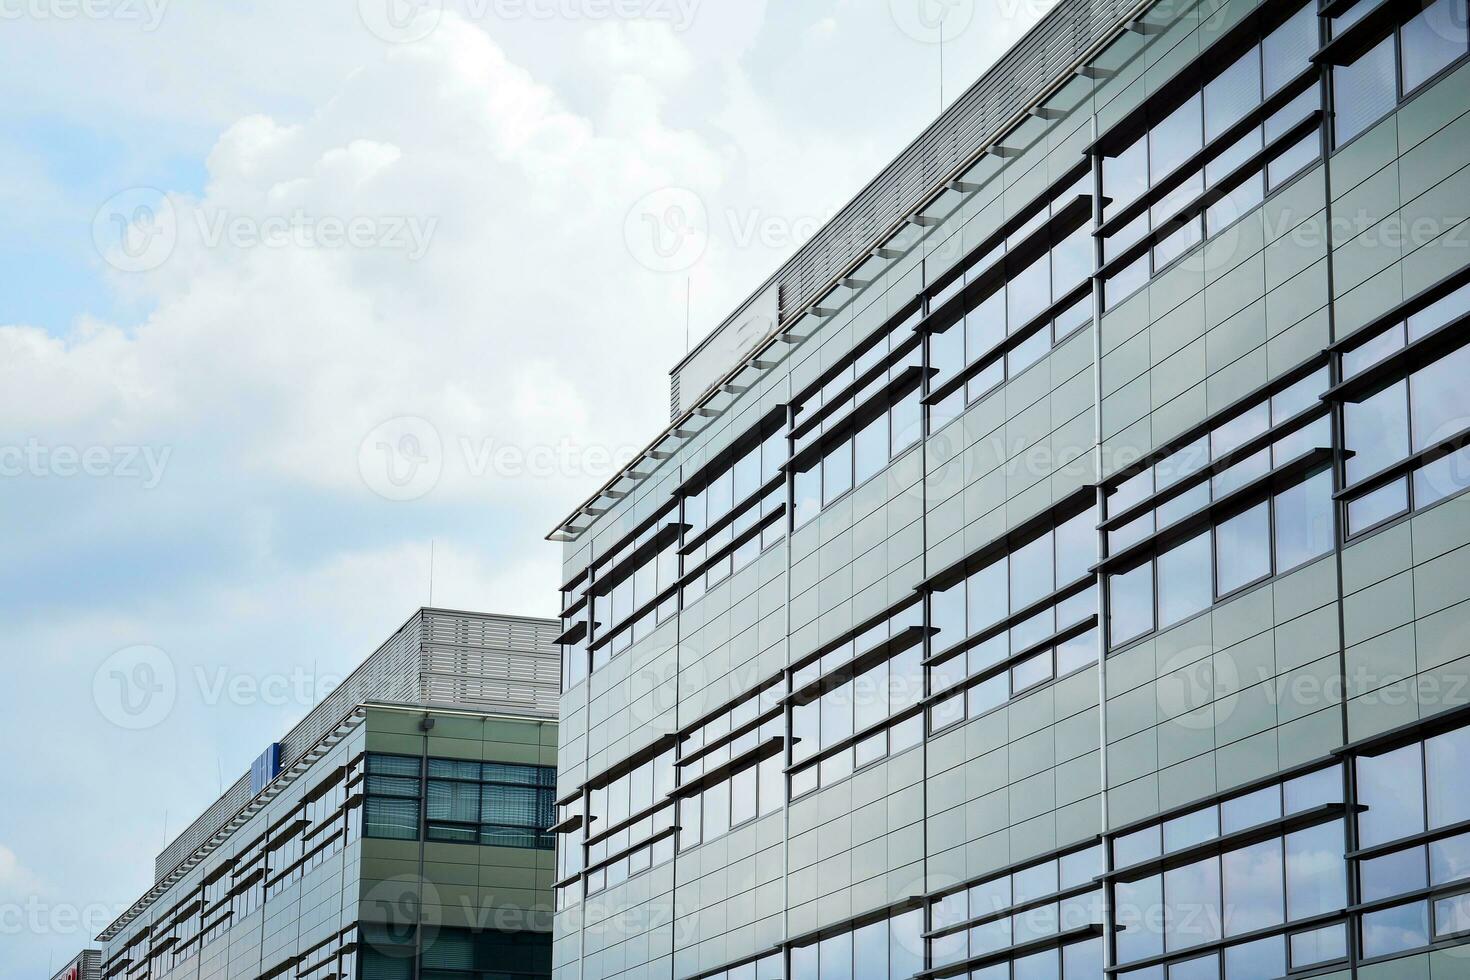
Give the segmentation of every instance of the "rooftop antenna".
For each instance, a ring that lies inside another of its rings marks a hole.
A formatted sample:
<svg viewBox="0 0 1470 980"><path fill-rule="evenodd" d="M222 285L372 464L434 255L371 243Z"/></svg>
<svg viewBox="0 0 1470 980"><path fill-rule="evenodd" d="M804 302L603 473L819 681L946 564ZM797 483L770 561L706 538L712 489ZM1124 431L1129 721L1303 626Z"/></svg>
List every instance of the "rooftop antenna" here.
<svg viewBox="0 0 1470 980"><path fill-rule="evenodd" d="M692 277L686 277L686 356L691 348L691 329L692 307Z"/></svg>
<svg viewBox="0 0 1470 980"><path fill-rule="evenodd" d="M428 578L428 605L433 608L433 590L434 568L434 557L435 541L431 538L430 556Z"/></svg>

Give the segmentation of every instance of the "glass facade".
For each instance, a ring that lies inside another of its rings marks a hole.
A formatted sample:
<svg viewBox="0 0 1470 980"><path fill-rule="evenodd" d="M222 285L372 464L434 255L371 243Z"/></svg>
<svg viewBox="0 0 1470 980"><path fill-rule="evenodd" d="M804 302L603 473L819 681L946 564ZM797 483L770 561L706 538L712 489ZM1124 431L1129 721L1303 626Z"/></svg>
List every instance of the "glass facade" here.
<svg viewBox="0 0 1470 980"><path fill-rule="evenodd" d="M978 141L962 165L871 246L861 241L811 305L780 306L779 325L599 499L564 524L564 682L553 969L557 978L1102 978L1248 980L1294 975L1438 976L1470 940L1470 792L1447 774L1463 766L1470 712L1470 450L1470 256L1461 247L1470 214L1470 53L1465 2L1184 3L1146 9L1062 77L1007 131ZM1061 4L1037 36L1075 26L1079 4ZM935 130L964 141L961 106Z"/></svg>
<svg viewBox="0 0 1470 980"><path fill-rule="evenodd" d="M555 769L552 765L446 758L453 754L551 760L557 735L554 720L364 706L353 711L309 753L291 756L283 771L196 852L196 860L169 876L104 934L101 975L109 980L216 980L288 977L294 980L485 980L550 977ZM399 753L368 751L371 744L391 744ZM540 622L548 638L554 636L554 621Z"/></svg>
<svg viewBox="0 0 1470 980"><path fill-rule="evenodd" d="M555 842L548 831L554 822L556 769L549 767L405 756L371 753L366 756L366 781L364 789L364 833L369 837L417 841L422 836L434 841L553 850Z"/></svg>

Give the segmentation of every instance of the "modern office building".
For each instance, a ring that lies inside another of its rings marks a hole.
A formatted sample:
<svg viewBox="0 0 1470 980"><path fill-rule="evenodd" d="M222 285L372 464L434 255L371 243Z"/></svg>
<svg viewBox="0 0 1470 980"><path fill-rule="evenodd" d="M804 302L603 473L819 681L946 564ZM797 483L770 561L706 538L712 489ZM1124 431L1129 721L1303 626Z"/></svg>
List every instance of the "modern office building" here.
<svg viewBox="0 0 1470 980"><path fill-rule="evenodd" d="M1470 65L1465 0L1159 0L1064 0L673 371L673 424L551 534L565 549L555 968L557 980L609 978L1088 978L1470 978L1470 703L1470 219Z"/></svg>
<svg viewBox="0 0 1470 980"><path fill-rule="evenodd" d="M254 767L157 857L155 885L99 936L104 980L393 980L549 977L553 853L558 652L556 621L422 608L280 741L267 747Z"/></svg>
<svg viewBox="0 0 1470 980"><path fill-rule="evenodd" d="M101 980L101 955L98 949L85 949L65 966L53 975L52 980Z"/></svg>

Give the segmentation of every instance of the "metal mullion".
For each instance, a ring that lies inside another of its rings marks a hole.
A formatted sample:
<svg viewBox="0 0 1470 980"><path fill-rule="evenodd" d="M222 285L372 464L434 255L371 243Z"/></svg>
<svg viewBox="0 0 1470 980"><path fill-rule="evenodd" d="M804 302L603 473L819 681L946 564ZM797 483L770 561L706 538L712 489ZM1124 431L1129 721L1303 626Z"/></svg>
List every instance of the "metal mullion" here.
<svg viewBox="0 0 1470 980"><path fill-rule="evenodd" d="M1429 773L1427 743L1427 738L1419 742L1419 747L1421 771L1421 795L1424 817L1424 826L1426 834L1430 831L1432 823L1428 791ZM1425 875L1424 880L1427 885L1432 885L1432 877L1429 856L1429 846L1426 842L1421 849ZM1434 907L1431 902L1430 907L1431 918L1430 925L1432 936L1433 932L1432 912Z"/></svg>
<svg viewBox="0 0 1470 980"><path fill-rule="evenodd" d="M1093 455L1095 471L1094 513L1100 525L1106 510L1106 491L1103 478L1102 375L1101 321L1105 298L1105 285L1099 273L1103 257L1103 243L1097 233L1104 224L1102 155L1095 149L1088 153L1092 177L1093 201L1093 268L1090 280L1093 301L1092 330L1094 442ZM1113 870L1112 837L1109 832L1107 725L1107 658L1111 643L1110 593L1107 574L1100 568L1093 575L1097 599L1097 658L1100 791L1100 829L1099 844L1104 876ZM1103 923L1110 926L1114 917L1116 883L1105 879L1100 890ZM1117 963L1117 930L1105 927L1102 946L1104 974ZM1095 550L1099 565L1107 552L1107 533L1099 526L1095 534ZM1099 137L1097 115L1093 113L1090 123L1090 135L1095 145Z"/></svg>

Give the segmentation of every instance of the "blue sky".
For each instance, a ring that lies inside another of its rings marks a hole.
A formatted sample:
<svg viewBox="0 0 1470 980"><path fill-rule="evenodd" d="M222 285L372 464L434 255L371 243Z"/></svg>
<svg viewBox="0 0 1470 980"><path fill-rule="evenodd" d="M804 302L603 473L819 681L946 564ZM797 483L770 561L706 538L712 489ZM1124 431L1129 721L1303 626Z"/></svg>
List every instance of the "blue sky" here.
<svg viewBox="0 0 1470 980"><path fill-rule="evenodd" d="M553 612L560 554L542 535L667 420L667 371L683 350L685 288L693 289L693 336L702 335L919 131L941 104L933 17L948 10L944 92L951 99L1048 6L1038 0L825 0L772 6L757 0L647 0L636 19L589 18L577 0L507 5L490 0L450 0L421 36L386 38L372 29L388 0L331 0L327 4L108 0L94 19L61 19L62 6L34 0L0 24L0 400L0 610L11 685L3 707L7 800L0 812L0 975L47 975L151 884L152 857L331 685L427 600L431 541L436 604L522 614ZM144 656L175 679L168 709L139 728L109 698L105 679ZM697 234L670 264L636 235L645 213L672 195L697 202ZM427 465L402 485L388 479L380 446L398 447L414 437ZM287 696L216 696L226 681Z"/></svg>

